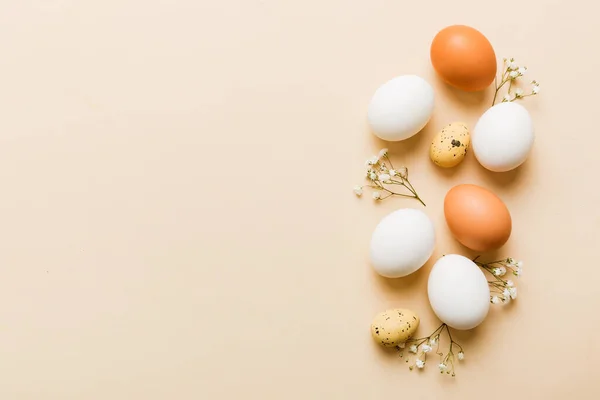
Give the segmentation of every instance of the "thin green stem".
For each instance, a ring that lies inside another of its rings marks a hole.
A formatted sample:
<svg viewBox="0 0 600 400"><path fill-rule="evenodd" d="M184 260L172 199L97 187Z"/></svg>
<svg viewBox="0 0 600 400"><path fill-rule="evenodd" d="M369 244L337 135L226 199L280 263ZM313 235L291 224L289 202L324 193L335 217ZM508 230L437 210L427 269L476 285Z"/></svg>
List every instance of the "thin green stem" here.
<svg viewBox="0 0 600 400"><path fill-rule="evenodd" d="M503 78L500 85L496 87L495 93L494 96L492 103L492 106L495 105L496 99L499 91L508 81Z"/></svg>
<svg viewBox="0 0 600 400"><path fill-rule="evenodd" d="M384 156L385 158L389 163L391 168L389 169L394 169L393 165L390 158L389 158L387 154Z"/></svg>
<svg viewBox="0 0 600 400"><path fill-rule="evenodd" d="M423 201L414 190L403 184L398 184L407 188L413 195L409 195L395 192L387 188L382 185L378 185L380 189L385 191L393 195L404 197L413 198L417 199L420 203L426 206L426 205Z"/></svg>

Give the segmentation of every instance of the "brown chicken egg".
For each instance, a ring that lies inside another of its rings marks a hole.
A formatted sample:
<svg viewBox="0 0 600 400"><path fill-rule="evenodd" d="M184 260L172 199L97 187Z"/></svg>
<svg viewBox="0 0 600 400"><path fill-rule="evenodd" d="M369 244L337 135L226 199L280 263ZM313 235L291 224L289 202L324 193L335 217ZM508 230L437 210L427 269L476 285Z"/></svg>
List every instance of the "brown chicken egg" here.
<svg viewBox="0 0 600 400"><path fill-rule="evenodd" d="M470 184L462 184L454 187L447 193L444 202L444 212L447 224L454 237L463 245L473 250L481 252L497 249L506 243L510 236L512 228L512 222L510 214L506 206L500 198L490 191L479 186Z"/></svg>
<svg viewBox="0 0 600 400"><path fill-rule="evenodd" d="M430 56L433 67L443 80L450 85L466 91L478 91L484 89L492 83L497 71L497 62L495 53L491 44L483 34L472 27L461 25L453 25L443 29L435 36L431 45Z"/></svg>

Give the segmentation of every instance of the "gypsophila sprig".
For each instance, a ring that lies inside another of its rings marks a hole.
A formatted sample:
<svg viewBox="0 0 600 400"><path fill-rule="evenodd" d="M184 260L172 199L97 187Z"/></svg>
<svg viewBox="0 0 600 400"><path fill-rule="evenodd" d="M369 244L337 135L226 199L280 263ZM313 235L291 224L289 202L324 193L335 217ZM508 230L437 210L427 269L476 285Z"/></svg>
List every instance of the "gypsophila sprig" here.
<svg viewBox="0 0 600 400"><path fill-rule="evenodd" d="M495 261L484 263L477 261L479 256L473 260L478 266L491 275L493 279L488 280L491 294L490 301L493 304L506 304L517 298L517 288L516 288L513 280L503 278L508 272L517 277L519 277L522 273L523 261L516 261L511 257Z"/></svg>
<svg viewBox="0 0 600 400"><path fill-rule="evenodd" d="M454 368L455 359L460 361L464 360L465 355L462 346L453 339L450 329L444 322L428 336L414 339L409 339L405 344L396 347L401 357L405 358L405 362L409 364L409 369L412 370L416 367L418 369L423 369L426 364L427 357L432 357L434 352L439 358L438 368L441 374L451 374L454 378L455 374ZM440 351L441 341L441 335L446 334L447 338L442 341L449 344L447 352ZM405 357L404 352L406 345L409 345L408 350L409 354ZM414 362L410 361L414 356ZM455 354L455 349L459 352Z"/></svg>
<svg viewBox="0 0 600 400"><path fill-rule="evenodd" d="M408 171L406 167L394 167L388 155L388 149L382 149L377 156L370 157L365 163L367 184L363 185L356 185L353 190L357 196L362 196L364 187L373 189L372 198L377 201L381 201L393 196L397 196L417 199L421 204L425 205L408 179Z"/></svg>
<svg viewBox="0 0 600 400"><path fill-rule="evenodd" d="M496 104L496 100L500 90L507 85L507 93L502 98L502 102L510 102L528 97L537 95L539 92L539 84L536 80L531 81L530 91L526 91L522 88L516 87L527 71L527 67L518 65L513 57L509 59L503 58L503 67L499 83L497 76L495 80L495 92L492 103L492 106Z"/></svg>

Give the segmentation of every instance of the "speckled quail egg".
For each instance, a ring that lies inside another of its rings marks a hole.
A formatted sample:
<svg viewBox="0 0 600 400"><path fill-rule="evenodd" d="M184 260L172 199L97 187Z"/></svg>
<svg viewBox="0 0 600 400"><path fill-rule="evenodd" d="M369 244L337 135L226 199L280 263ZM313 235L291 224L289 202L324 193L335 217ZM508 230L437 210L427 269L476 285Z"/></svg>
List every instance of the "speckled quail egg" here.
<svg viewBox="0 0 600 400"><path fill-rule="evenodd" d="M418 327L420 320L417 314L410 310L406 309L390 309L376 315L371 326L371 332L374 339L381 345L385 347L395 347L411 338Z"/></svg>
<svg viewBox="0 0 600 400"><path fill-rule="evenodd" d="M434 138L430 147L430 157L435 164L444 168L450 168L459 164L465 157L470 145L470 133L466 125L461 122L453 122L442 129Z"/></svg>

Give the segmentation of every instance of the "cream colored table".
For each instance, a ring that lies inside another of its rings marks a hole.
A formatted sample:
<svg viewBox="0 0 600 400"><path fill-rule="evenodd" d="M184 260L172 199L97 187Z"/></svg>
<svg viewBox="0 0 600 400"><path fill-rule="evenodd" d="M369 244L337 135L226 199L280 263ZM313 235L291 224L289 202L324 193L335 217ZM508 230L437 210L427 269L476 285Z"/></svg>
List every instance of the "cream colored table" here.
<svg viewBox="0 0 600 400"><path fill-rule="evenodd" d="M536 399L599 399L598 281L599 211L597 77L600 65L596 41L600 31L594 2L581 0L502 2L475 1L208 0L1 0L0 15L0 396L1 400L240 399ZM504 309L496 308L476 331L457 335L468 354L453 381L433 369L411 373L397 357L380 349L369 337L370 318L387 307L411 307L422 316L421 333L438 324L426 301L426 280L433 261L445 252L472 255L451 238L443 218L443 196L450 187L463 182L478 183L498 193L512 211L514 227L510 241L497 255L511 255L527 262L517 302ZM492 175L478 165L471 153L461 167L443 172L427 159L429 139L445 124L458 119L472 126L491 100L491 91L472 96L446 88L435 76L428 60L429 43L439 28L458 22L483 30L500 56L517 57L542 84L540 97L524 102L534 118L538 138L529 161L515 172ZM368 264L369 235L380 218L398 207L420 207L417 202L397 199L378 204L352 196L352 186L361 181L364 159L382 146L368 131L365 115L369 98L379 85L394 76L409 73L421 74L436 88L436 113L427 128L413 139L388 146L396 162L406 164L437 228L438 241L434 256L419 272L400 280L379 279Z"/></svg>

